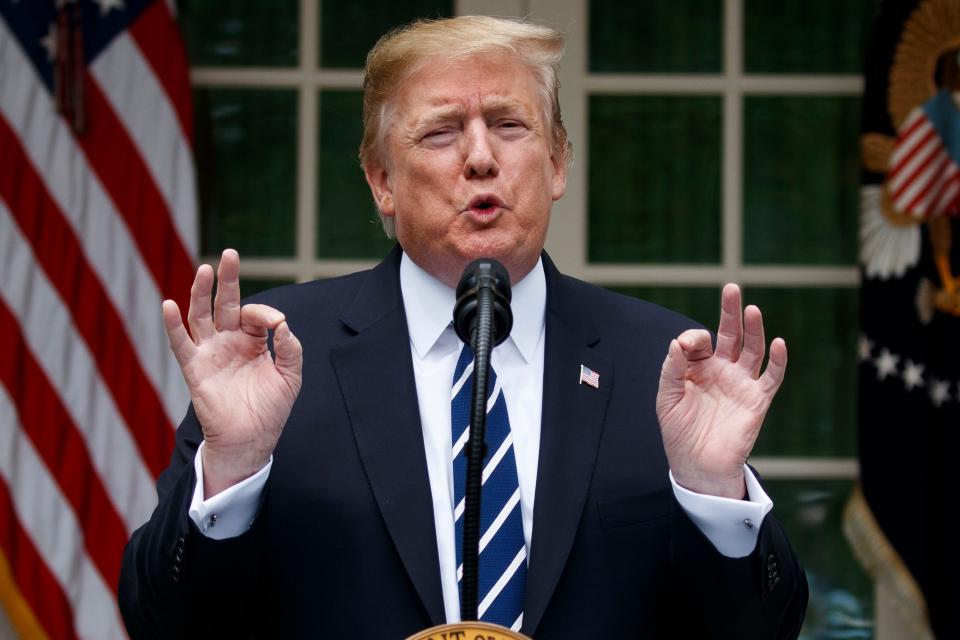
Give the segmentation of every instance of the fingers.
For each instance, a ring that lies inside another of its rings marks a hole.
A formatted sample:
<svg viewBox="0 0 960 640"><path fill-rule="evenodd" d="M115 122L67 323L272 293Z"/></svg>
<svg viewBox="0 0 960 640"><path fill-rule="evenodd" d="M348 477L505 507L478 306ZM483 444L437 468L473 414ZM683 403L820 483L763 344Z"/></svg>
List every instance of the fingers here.
<svg viewBox="0 0 960 640"><path fill-rule="evenodd" d="M758 307L749 304L744 310L744 329L743 346L738 362L755 380L759 375L765 351L765 342L762 315Z"/></svg>
<svg viewBox="0 0 960 640"><path fill-rule="evenodd" d="M283 313L269 306L261 304L247 304L242 307L240 330L249 335L265 339L269 330L273 330L274 363L278 371L295 394L299 392L302 378L302 346L287 324Z"/></svg>
<svg viewBox="0 0 960 640"><path fill-rule="evenodd" d="M691 329L682 333L677 339L682 349L683 354L687 361L691 362L708 358L713 355L713 348L709 332L703 329Z"/></svg>
<svg viewBox="0 0 960 640"><path fill-rule="evenodd" d="M165 300L162 304L162 313L165 327L172 351L181 367L185 367L195 353L197 348L184 327L178 305L172 300Z"/></svg>
<svg viewBox="0 0 960 640"><path fill-rule="evenodd" d="M239 255L234 249L224 249L217 273L218 285L214 305L214 321L217 330L234 330L239 328L241 315L240 306L239 269Z"/></svg>
<svg viewBox="0 0 960 640"><path fill-rule="evenodd" d="M240 317L239 328L245 333L251 336L265 338L269 330L277 328L285 319L284 314L270 306L259 304L246 304L240 310Z"/></svg>
<svg viewBox="0 0 960 640"><path fill-rule="evenodd" d="M657 399L657 414L661 415L668 411L682 399L685 388L685 379L688 366L688 361L684 354L683 349L679 341L676 339L671 341L662 367Z"/></svg>
<svg viewBox="0 0 960 640"><path fill-rule="evenodd" d="M778 390L784 378L787 361L787 350L785 342L782 338L776 338L771 342L770 349L770 355L768 361L767 368L759 380L761 387L766 394L773 395Z"/></svg>
<svg viewBox="0 0 960 640"><path fill-rule="evenodd" d="M193 339L197 343L215 333L211 308L211 302L213 283L213 270L209 265L203 264L198 269L191 289L190 302L187 318Z"/></svg>
<svg viewBox="0 0 960 640"><path fill-rule="evenodd" d="M743 334L743 327L740 288L735 284L729 283L722 289L721 302L721 313L717 336L716 356L734 362L739 359Z"/></svg>
<svg viewBox="0 0 960 640"><path fill-rule="evenodd" d="M301 384L302 360L302 346L285 321L282 321L275 330L273 339L275 358L275 364L278 370L294 391L298 392Z"/></svg>
<svg viewBox="0 0 960 640"><path fill-rule="evenodd" d="M746 370L752 378L759 379L765 392L775 393L783 380L787 358L785 342L779 338L775 339L770 347L770 356L765 374L760 378L760 373L766 349L765 336L762 314L759 308L752 304L741 310L742 296L739 287L731 282L723 287L721 305L721 315L717 338L716 355L720 357L736 363Z"/></svg>

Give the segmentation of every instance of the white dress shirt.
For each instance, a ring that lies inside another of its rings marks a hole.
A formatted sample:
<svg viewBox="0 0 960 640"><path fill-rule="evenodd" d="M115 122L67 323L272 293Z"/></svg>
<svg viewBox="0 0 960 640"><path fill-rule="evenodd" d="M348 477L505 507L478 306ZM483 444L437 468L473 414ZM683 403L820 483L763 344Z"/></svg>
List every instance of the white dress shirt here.
<svg viewBox="0 0 960 640"><path fill-rule="evenodd" d="M409 334L434 515L442 588L447 622L459 622L460 612L456 570L450 388L462 344L450 324L456 292L425 272L404 254L400 265L400 280ZM513 328L509 338L492 352L491 361L506 400L517 464L523 531L529 559L540 439L545 336L546 282L541 261L532 271L512 288ZM773 505L751 472L745 466L748 500L735 500L693 493L676 484L669 474L675 496L688 515L720 552L729 557L743 557L753 552L762 520ZM203 534L219 540L242 534L252 523L273 459L257 474L204 501L201 457L199 449L195 459L197 482L188 513Z"/></svg>

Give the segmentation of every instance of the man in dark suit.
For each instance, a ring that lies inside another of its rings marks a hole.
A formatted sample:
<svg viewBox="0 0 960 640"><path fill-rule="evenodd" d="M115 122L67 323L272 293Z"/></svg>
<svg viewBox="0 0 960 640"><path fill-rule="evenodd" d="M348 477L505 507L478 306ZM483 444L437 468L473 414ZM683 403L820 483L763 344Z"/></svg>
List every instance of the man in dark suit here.
<svg viewBox="0 0 960 640"><path fill-rule="evenodd" d="M676 314L562 276L542 251L552 202L564 193L569 150L558 109L556 74L563 38L551 29L518 22L472 17L413 25L380 41L367 60L362 161L377 207L399 246L373 271L268 292L240 306L238 255L226 250L219 266L219 286L211 315L212 269L203 265L196 274L186 332L174 302L164 302L164 321L194 402L178 432L174 458L158 484L158 510L127 546L120 589L123 615L132 636L321 636L333 633L397 639L458 616L450 417L451 375L462 346L448 327L455 285L466 263L477 257L494 257L506 266L515 285L515 332L493 355L509 414L517 500L510 515L523 522L521 612L512 625L537 638L628 637L792 637L798 634L807 599L806 580L758 482L744 465L787 363L783 340L772 342L767 370L760 376L765 345L759 309L742 310L738 288L725 287L715 352L708 333ZM600 375L585 385L583 368Z"/></svg>

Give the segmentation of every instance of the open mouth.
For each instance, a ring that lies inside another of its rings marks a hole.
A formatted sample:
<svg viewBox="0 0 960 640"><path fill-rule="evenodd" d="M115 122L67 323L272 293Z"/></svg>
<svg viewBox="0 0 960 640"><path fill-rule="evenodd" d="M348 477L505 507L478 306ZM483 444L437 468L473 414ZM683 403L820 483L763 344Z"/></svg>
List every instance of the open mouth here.
<svg viewBox="0 0 960 640"><path fill-rule="evenodd" d="M480 195L471 200L469 205L468 210L476 215L483 217L490 216L503 208L503 202L495 196L491 195Z"/></svg>

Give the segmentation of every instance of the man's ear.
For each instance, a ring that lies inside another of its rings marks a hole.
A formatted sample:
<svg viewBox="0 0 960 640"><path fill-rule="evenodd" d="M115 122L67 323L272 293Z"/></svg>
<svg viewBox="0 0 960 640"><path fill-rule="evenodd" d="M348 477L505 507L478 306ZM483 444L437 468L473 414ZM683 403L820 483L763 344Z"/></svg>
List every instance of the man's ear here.
<svg viewBox="0 0 960 640"><path fill-rule="evenodd" d="M395 201L393 195L387 170L380 162L375 162L364 166L365 177L377 206L382 215L392 217L395 215Z"/></svg>
<svg viewBox="0 0 960 640"><path fill-rule="evenodd" d="M553 166L552 189L552 197L553 201L558 201L565 193L566 187L568 163L565 154L554 152L551 156L551 162Z"/></svg>

